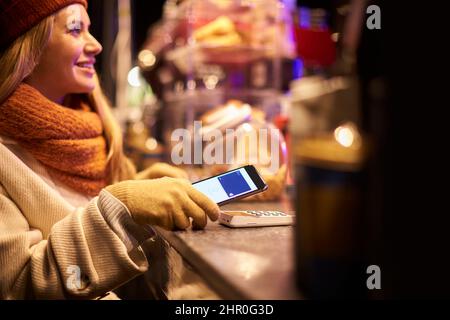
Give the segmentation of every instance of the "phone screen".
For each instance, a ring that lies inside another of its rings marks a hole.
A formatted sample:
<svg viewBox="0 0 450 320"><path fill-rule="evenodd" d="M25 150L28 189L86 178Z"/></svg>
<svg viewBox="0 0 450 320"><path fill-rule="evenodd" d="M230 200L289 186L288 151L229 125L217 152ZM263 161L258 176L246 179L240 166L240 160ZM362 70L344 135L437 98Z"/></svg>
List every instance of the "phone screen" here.
<svg viewBox="0 0 450 320"><path fill-rule="evenodd" d="M240 168L211 178L194 183L193 186L198 190L206 195L215 202L219 204L223 202L257 190L257 187L247 172L245 168Z"/></svg>

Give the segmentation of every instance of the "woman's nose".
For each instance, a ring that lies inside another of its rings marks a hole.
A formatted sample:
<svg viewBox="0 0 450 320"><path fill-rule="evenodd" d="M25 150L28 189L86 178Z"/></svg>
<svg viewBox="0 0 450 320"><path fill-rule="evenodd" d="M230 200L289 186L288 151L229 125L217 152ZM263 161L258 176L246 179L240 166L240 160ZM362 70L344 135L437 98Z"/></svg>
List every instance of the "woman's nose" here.
<svg viewBox="0 0 450 320"><path fill-rule="evenodd" d="M98 55L102 50L103 49L100 43L90 34L88 36L87 43L85 47L86 54L87 53L95 55Z"/></svg>

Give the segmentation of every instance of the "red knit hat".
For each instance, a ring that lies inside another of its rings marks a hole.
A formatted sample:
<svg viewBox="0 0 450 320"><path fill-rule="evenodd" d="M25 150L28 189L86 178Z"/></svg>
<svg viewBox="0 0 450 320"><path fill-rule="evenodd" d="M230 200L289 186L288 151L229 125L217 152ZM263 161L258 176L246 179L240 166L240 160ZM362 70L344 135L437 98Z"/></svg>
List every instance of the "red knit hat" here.
<svg viewBox="0 0 450 320"><path fill-rule="evenodd" d="M0 48L3 48L11 44L14 40L37 24L45 18L65 7L71 4L78 3L87 8L87 0L0 0Z"/></svg>

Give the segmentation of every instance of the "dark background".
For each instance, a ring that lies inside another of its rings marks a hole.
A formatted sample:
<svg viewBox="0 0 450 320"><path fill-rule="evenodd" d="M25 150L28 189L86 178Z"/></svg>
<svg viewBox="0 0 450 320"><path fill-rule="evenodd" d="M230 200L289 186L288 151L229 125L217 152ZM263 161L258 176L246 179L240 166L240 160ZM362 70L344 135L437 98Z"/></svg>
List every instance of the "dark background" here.
<svg viewBox="0 0 450 320"><path fill-rule="evenodd" d="M111 70L111 63L113 43L116 36L118 27L117 24L117 0L97 0L93 1L89 1L88 11L91 21L91 32L94 36L103 46L103 51L97 58L96 68L101 78L102 86L107 96L113 104L115 100L114 83L114 79ZM147 32L150 26L161 18L163 5L166 0L153 0L149 1L135 0L131 0L132 30L132 59L136 59L137 54L144 42L147 36Z"/></svg>

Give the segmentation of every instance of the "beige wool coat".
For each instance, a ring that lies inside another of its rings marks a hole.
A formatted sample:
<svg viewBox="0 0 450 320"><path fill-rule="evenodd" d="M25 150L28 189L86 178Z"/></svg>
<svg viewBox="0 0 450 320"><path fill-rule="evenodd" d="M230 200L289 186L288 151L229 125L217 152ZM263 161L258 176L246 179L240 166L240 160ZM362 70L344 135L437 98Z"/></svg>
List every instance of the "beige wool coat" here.
<svg viewBox="0 0 450 320"><path fill-rule="evenodd" d="M123 205L115 198L108 193L103 191L96 197L89 201L87 206L74 206L39 176L40 170L46 170L36 162L32 165L24 163L10 147L0 141L0 299L60 299L73 298L90 299L98 297L118 287L127 281L147 270L148 262L140 247L130 252L105 219L105 213L109 214L119 210L124 210ZM38 229L43 236L38 239L31 239L29 230Z"/></svg>

